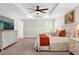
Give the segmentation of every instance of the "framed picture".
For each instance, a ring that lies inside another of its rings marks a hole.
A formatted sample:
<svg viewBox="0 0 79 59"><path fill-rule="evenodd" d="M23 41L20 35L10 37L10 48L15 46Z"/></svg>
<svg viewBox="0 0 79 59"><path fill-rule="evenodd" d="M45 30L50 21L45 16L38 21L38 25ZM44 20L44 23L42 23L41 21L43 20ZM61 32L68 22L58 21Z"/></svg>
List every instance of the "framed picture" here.
<svg viewBox="0 0 79 59"><path fill-rule="evenodd" d="M74 16L75 12L76 11L73 11L65 15L64 20L65 20L65 24L70 24L75 22L74 17L75 19L75 14Z"/></svg>

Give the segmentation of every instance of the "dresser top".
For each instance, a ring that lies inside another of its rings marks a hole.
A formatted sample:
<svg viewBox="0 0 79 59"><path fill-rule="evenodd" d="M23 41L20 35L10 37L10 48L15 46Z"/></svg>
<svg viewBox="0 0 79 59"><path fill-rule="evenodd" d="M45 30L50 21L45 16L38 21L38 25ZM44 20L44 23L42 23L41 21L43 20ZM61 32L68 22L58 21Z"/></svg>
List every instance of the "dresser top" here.
<svg viewBox="0 0 79 59"><path fill-rule="evenodd" d="M5 32L14 31L18 31L16 30L0 30L0 32Z"/></svg>

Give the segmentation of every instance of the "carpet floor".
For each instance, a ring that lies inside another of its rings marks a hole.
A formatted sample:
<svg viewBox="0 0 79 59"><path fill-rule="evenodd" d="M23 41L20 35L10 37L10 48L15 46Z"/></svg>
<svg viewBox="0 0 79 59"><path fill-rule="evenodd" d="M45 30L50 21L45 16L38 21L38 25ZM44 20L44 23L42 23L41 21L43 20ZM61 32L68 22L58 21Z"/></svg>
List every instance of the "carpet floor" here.
<svg viewBox="0 0 79 59"><path fill-rule="evenodd" d="M25 39L20 39L19 41L5 49L4 50L2 53L0 50L0 55L70 55L69 52L36 52L34 49L34 43L36 38L23 38Z"/></svg>

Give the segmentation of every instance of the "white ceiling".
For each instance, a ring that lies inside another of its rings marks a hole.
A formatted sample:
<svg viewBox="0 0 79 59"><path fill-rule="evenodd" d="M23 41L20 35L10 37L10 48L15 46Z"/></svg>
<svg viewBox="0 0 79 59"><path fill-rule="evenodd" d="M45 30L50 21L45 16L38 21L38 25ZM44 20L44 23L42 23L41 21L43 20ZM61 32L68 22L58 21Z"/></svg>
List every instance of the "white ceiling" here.
<svg viewBox="0 0 79 59"><path fill-rule="evenodd" d="M9 14L10 12L11 15L19 17L21 19L27 19L25 18L30 17L30 18L33 17L31 18L38 17L42 17L40 18L45 17L54 18L58 17L63 14L66 13L72 9L78 6L79 4L75 3L0 3L0 12L2 12L6 11L4 12ZM48 13L45 14L41 13L38 15L35 13L28 13L32 10L28 10L27 8L31 8L35 9L38 4L40 7L41 8L48 8L48 11L45 11Z"/></svg>
<svg viewBox="0 0 79 59"><path fill-rule="evenodd" d="M54 18L56 18L69 12L72 10L73 10L79 6L79 3L60 3L52 13L51 16Z"/></svg>

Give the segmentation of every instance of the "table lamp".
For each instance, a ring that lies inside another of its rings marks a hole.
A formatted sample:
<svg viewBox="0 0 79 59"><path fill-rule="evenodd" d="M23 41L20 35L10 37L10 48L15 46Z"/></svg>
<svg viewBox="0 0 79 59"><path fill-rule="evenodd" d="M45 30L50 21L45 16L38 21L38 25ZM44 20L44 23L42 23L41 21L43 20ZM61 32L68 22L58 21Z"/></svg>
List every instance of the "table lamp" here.
<svg viewBox="0 0 79 59"><path fill-rule="evenodd" d="M79 25L78 23L76 27L77 32L76 36L77 35L78 38L79 36Z"/></svg>

